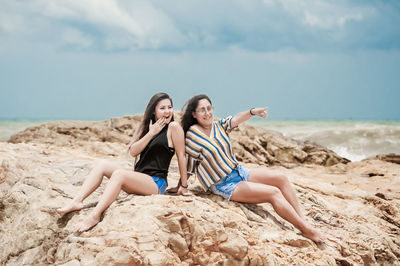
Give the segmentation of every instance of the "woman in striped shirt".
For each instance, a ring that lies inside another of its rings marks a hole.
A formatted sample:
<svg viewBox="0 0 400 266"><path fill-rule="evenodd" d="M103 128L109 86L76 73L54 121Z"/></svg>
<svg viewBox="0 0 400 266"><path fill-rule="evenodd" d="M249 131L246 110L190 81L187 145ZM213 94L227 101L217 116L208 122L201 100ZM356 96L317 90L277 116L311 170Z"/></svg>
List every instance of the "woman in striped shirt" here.
<svg viewBox="0 0 400 266"><path fill-rule="evenodd" d="M241 167L233 154L232 147L228 134L232 129L256 115L265 119L267 115L267 108L253 108L247 111L213 122L213 107L210 99L205 95L196 95L187 102L182 119L182 126L185 133L185 137L188 173L196 175L205 191L210 190L215 194L220 195L228 200L249 203L271 203L275 211L283 218L291 223L302 232L303 236L320 243L326 238L323 234L306 222L305 217L302 213L294 190L287 177L281 173L264 168L248 169Z"/></svg>

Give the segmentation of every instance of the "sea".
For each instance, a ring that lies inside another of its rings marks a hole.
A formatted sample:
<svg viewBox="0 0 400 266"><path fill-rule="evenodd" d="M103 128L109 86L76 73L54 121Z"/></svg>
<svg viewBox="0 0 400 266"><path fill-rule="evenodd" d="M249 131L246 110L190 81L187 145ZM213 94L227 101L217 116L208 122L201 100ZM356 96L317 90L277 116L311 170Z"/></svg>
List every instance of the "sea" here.
<svg viewBox="0 0 400 266"><path fill-rule="evenodd" d="M353 161L358 161L378 154L395 153L400 154L400 121L360 121L346 120L342 121L320 120L315 121L307 120L263 120L252 120L248 122L249 124L280 132L287 137L304 141L306 140L311 141L332 150L341 156ZM51 121L39 120L0 120L0 141L7 141L11 135L23 130L28 127L39 125Z"/></svg>
<svg viewBox="0 0 400 266"><path fill-rule="evenodd" d="M259 126L269 130L278 131L287 137L304 141L308 140L326 147L339 155L352 161L357 161L380 154L393 153L400 154L400 121L355 121L351 120L337 121L326 120L310 121L303 121L299 120L293 121L287 121L260 120L256 121L250 121L249 124Z"/></svg>
<svg viewBox="0 0 400 266"><path fill-rule="evenodd" d="M29 127L37 126L50 121L46 120L0 120L0 141L6 141L14 134L24 130L25 129Z"/></svg>

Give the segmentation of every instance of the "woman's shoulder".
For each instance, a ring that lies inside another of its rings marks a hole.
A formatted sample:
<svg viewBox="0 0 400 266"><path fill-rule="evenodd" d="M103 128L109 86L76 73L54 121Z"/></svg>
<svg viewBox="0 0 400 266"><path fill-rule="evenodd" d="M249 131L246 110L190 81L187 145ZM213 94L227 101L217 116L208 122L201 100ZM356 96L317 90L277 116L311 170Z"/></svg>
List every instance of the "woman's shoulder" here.
<svg viewBox="0 0 400 266"><path fill-rule="evenodd" d="M180 124L176 121L171 121L168 125L168 127L174 129L178 128L182 128Z"/></svg>
<svg viewBox="0 0 400 266"><path fill-rule="evenodd" d="M195 131L198 130L199 130L198 125L196 124L194 124L190 126L187 133L192 132L193 132L194 129Z"/></svg>
<svg viewBox="0 0 400 266"><path fill-rule="evenodd" d="M175 121L173 121L168 124L168 130L172 132L173 133L178 133L183 132L182 126L177 122Z"/></svg>

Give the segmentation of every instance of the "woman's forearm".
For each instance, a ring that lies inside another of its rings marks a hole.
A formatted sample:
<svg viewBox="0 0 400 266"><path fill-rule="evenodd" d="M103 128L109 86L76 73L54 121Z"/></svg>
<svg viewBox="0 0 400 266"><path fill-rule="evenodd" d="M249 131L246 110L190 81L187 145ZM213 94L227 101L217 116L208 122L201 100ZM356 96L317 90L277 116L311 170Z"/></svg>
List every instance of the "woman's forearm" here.
<svg viewBox="0 0 400 266"><path fill-rule="evenodd" d="M263 107L265 108L252 108L246 111L239 113L234 117L232 118L231 123L231 128L235 128L236 127L242 123L248 120L252 117L254 116L258 116L264 119L267 117L267 107Z"/></svg>
<svg viewBox="0 0 400 266"><path fill-rule="evenodd" d="M253 115L251 115L249 110L247 110L239 113L232 118L231 123L231 128L234 128L238 126L242 123L245 122L250 119Z"/></svg>
<svg viewBox="0 0 400 266"><path fill-rule="evenodd" d="M154 136L149 132L139 140L133 142L129 148L129 152L132 157L135 157L141 153L149 143L152 139Z"/></svg>
<svg viewBox="0 0 400 266"><path fill-rule="evenodd" d="M185 155L180 154L180 155L177 154L179 170L180 174L181 185L184 187L187 187L187 180L188 178L186 166L186 159Z"/></svg>

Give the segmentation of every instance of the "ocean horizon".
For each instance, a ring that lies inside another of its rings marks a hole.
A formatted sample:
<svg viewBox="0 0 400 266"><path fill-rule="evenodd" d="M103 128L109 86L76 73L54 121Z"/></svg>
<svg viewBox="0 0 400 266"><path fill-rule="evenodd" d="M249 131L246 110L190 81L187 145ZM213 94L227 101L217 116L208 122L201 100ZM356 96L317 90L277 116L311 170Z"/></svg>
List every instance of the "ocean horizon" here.
<svg viewBox="0 0 400 266"><path fill-rule="evenodd" d="M303 141L310 141L332 150L339 155L352 161L357 161L380 154L395 153L400 153L400 121L396 120L284 120L276 121L278 120L262 121L250 121L249 124L280 132L286 137Z"/></svg>
<svg viewBox="0 0 400 266"><path fill-rule="evenodd" d="M400 120L292 120L254 119L247 122L248 124L264 128L268 130L273 130L281 133L286 137L302 141L310 141L325 147L352 161L358 161L378 154L395 153L400 153ZM44 123L58 121L74 120L87 121L102 121L108 119L4 119L0 119L0 141L7 141L12 135L32 126L37 126Z"/></svg>

